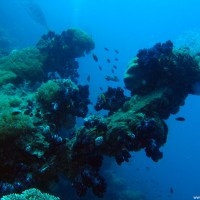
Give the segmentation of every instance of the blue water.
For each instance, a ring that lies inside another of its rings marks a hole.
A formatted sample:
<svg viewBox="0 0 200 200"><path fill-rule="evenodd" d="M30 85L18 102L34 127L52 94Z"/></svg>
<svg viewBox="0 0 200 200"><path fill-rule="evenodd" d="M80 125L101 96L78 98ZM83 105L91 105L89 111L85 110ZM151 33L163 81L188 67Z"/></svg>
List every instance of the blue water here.
<svg viewBox="0 0 200 200"><path fill-rule="evenodd" d="M99 86L106 90L108 85L114 87L119 86L124 87L123 76L125 70L128 63L136 54L139 49L151 47L155 42L163 42L169 39L175 42L188 31L196 31L200 30L200 14L199 10L200 4L199 0L135 0L68 0L34 0L43 11L50 29L58 33L71 27L76 27L81 29L92 35L96 46L93 51L99 58L99 64L103 69L101 73L98 68L98 64L94 62L90 54L78 60L80 64L79 73L80 75L79 82L83 84L88 84L86 79L89 74L91 78L90 85L90 98L95 102L100 91ZM162 148L164 156L158 163L154 163L151 159L147 158L144 152L134 152L130 163L123 163L120 167L115 164L114 159L109 168L122 182L123 187L143 193L147 200L165 200L169 199L180 200L188 200L200 195L200 175L199 171L200 167L200 134L200 128L199 124L200 118L200 96L193 96L191 95L187 97L185 104L177 115L169 118L166 122L169 127L169 132L167 142ZM46 33L46 29L39 24L34 22L28 14L22 0L0 0L0 28L5 30L8 36L13 39L16 48L32 46L38 41L42 34ZM121 82L115 83L106 82L104 78L107 75L112 75L111 68L105 59L109 58L113 61L116 56L113 49L118 49L121 54L118 55L119 61L114 63L119 67L115 73L119 78ZM57 188L56 194L60 194L63 199L68 199L65 191L68 186L63 184ZM174 119L177 116L182 116L187 119L183 122L179 122ZM95 199L89 195L85 199ZM104 51L104 47L109 48L108 52ZM95 112L90 105L90 112ZM174 193L170 194L171 186ZM109 199L108 193L105 198ZM69 189L70 194L74 192Z"/></svg>

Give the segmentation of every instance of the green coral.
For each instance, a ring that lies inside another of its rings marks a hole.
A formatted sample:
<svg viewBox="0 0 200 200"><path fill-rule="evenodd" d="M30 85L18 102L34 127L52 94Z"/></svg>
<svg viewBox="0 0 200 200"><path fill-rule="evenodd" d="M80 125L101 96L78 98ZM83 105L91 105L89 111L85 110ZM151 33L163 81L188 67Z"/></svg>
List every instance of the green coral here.
<svg viewBox="0 0 200 200"><path fill-rule="evenodd" d="M5 196L2 197L1 200L60 200L60 198L58 197L56 197L46 193L42 193L40 190L33 188L31 189L25 190L25 191L21 193L23 194L12 194Z"/></svg>
<svg viewBox="0 0 200 200"><path fill-rule="evenodd" d="M31 116L27 115L24 114L23 109L27 104L26 100L23 100L17 93L12 95L7 94L3 94L3 90L2 89L2 94L0 94L0 114L1 118L0 123L0 140L2 140L10 136L18 136L22 134L29 133L34 128L33 119ZM26 99L30 98L31 97L27 96Z"/></svg>
<svg viewBox="0 0 200 200"><path fill-rule="evenodd" d="M35 82L41 79L43 75L42 64L42 58L39 52L40 51L35 48L24 48L26 49L18 50L13 52L9 55L7 57L1 58L0 63L0 74L4 75L0 77L0 84L3 84L9 82L7 81L14 82L14 81L21 82L27 80L33 82Z"/></svg>
<svg viewBox="0 0 200 200"><path fill-rule="evenodd" d="M70 42L68 45L70 46L70 51L72 51L74 57L79 57L84 56L85 51L87 53L96 47L95 46L94 41L93 41L91 36L90 36L85 32L79 29L75 29L71 28L66 31L66 33Z"/></svg>
<svg viewBox="0 0 200 200"><path fill-rule="evenodd" d="M21 134L25 134L30 132L33 128L33 122L31 117L22 113L15 115L13 115L11 110L9 108L6 112L5 110L1 115L0 126L0 138L1 140L4 139L9 136L17 136Z"/></svg>
<svg viewBox="0 0 200 200"><path fill-rule="evenodd" d="M51 103L58 101L63 97L63 91L65 90L67 91L68 89L72 90L78 90L78 88L71 80L67 79L63 79L61 80L50 80L47 82L42 84L38 89L36 93L36 97L37 101L43 105L44 106L51 105Z"/></svg>
<svg viewBox="0 0 200 200"><path fill-rule="evenodd" d="M62 90L58 83L53 80L49 80L49 81L41 85L42 86L38 88L37 92L36 97L38 101L39 102L43 104L49 104L47 105L51 104L51 103L56 101L60 96L60 94Z"/></svg>
<svg viewBox="0 0 200 200"><path fill-rule="evenodd" d="M10 82L14 82L17 77L17 75L13 72L9 70L4 70L0 69L0 85L2 85L6 84Z"/></svg>

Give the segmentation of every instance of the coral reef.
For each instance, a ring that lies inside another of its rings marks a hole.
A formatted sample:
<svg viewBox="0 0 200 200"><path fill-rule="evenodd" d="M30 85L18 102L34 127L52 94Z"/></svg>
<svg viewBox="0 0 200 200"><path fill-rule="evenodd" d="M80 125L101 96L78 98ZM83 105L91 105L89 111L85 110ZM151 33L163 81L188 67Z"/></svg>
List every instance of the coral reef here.
<svg viewBox="0 0 200 200"><path fill-rule="evenodd" d="M60 200L60 198L56 197L53 196L46 193L42 193L40 190L33 188L32 189L26 190L21 193L23 194L9 194L11 195L4 196L0 199L5 200L37 200L35 199L40 200Z"/></svg>
<svg viewBox="0 0 200 200"><path fill-rule="evenodd" d="M15 53L1 60L0 66L5 66L0 69L14 73L16 81L22 83L22 79L32 81L39 81L41 76L31 77L42 72L46 75L50 72L59 72L58 78L46 77L47 81L39 84L37 88L30 90L28 84L5 84L9 80L4 73L4 80L1 87L0 110L1 117L0 128L0 196L16 192L21 192L26 189L34 187L44 190L49 191L52 186L58 182L60 175L64 175L71 181L79 196L84 196L89 188L98 197L102 197L107 188L106 179L99 173L104 156L114 157L118 166L129 161L131 156L130 152L144 149L147 156L157 163L163 155L159 148L166 143L168 129L163 119L168 118L171 113L176 113L189 93L192 93L193 85L200 80L200 73L197 58L182 51L173 49L173 44L169 41L163 44L159 43L152 48L139 51L136 58L128 67L124 80L127 88L131 90L133 96L129 98L125 97L121 88L108 88L107 92L103 93L97 102L96 109L108 109L111 113L106 117L95 115L87 115L89 101L89 86L78 85L73 82L74 72L71 80L64 78L64 71L58 69L62 66L66 66L69 61L75 62L75 58L95 48L91 38L87 38L84 33L71 28L60 35L50 32L41 39L37 46L40 50L34 49L26 49ZM70 138L61 136L61 130L67 131L75 126L76 117L85 117L83 126L73 130ZM137 198L128 191L122 194L122 198ZM31 73L35 66L36 70L32 75L28 74L28 68ZM12 59L14 63L12 67L11 63ZM49 62L50 68L46 68Z"/></svg>
<svg viewBox="0 0 200 200"><path fill-rule="evenodd" d="M173 50L171 42L167 41L166 43L161 44L159 43L149 49L144 49L139 51L136 58L130 63L127 69L124 77L124 81L127 88L131 91L133 95L137 95L141 96L153 92L157 93L157 91L161 90L166 91L167 101L170 101L169 105L171 108L165 106L167 105L161 105L162 109L167 109L172 110L168 113L159 113L162 118L168 118L170 113L174 114L178 112L179 106L184 104L184 100L189 93L193 93L193 86L199 79L200 71L198 63L195 57L193 57L187 52L181 50ZM163 100L163 104L165 103Z"/></svg>

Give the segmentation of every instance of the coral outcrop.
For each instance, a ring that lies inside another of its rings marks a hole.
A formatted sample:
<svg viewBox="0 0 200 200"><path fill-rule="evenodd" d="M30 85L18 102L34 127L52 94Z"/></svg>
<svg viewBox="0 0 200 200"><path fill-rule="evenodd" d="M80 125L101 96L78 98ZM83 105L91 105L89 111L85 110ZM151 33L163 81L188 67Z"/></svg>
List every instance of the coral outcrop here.
<svg viewBox="0 0 200 200"><path fill-rule="evenodd" d="M75 60L75 58L81 57L88 53L93 49L94 49L95 45L91 37L84 32L78 29L69 29L66 31L64 31L59 35L51 31L50 31L45 35L43 35L39 42L38 42L36 46L40 50L41 54L45 56L44 67L45 71L48 73L54 74L54 72L58 72L60 76L65 78L69 78L73 81L76 82L78 77L77 68L78 70L78 64Z"/></svg>
<svg viewBox="0 0 200 200"><path fill-rule="evenodd" d="M20 50L16 50L12 52L8 56L4 57L1 58L0 63L0 73L2 73L6 70L8 74L5 78L5 74L1 79L2 84L4 84L8 82L8 81L14 83L22 83L24 80L32 82L38 81L42 80L43 75L42 62L42 57L39 52L40 51L35 48L27 48Z"/></svg>
<svg viewBox="0 0 200 200"><path fill-rule="evenodd" d="M160 149L166 142L168 129L163 119L168 118L170 114L178 112L179 106L183 105L188 94L193 92L193 85L200 80L200 74L198 60L185 52L174 50L172 42L160 43L149 49L140 50L136 58L128 67L124 80L127 88L133 93L131 98L126 97L121 88L114 89L110 87L99 99L95 109L107 109L112 112L106 117L91 114L87 117L89 100L89 85L77 85L73 80L76 76L72 72L72 79L68 79L71 74L65 75L61 68L70 60L74 63L76 58L91 50L95 46L90 38L86 37L85 33L71 29L59 35L50 32L42 37L37 46L37 56L44 58L40 61L43 65L37 65L40 70L34 73L44 71L46 81L34 89L27 85L23 87L18 84L5 84L8 78L1 87L0 110L1 117L0 126L0 196L21 191L34 187L47 190L54 184L56 184L61 174L69 179L79 196L84 196L89 188L97 196L102 198L107 188L106 181L100 173L104 155L113 157L118 165L130 161L131 151L145 150L146 155L156 162L162 158L163 154ZM11 67L1 69L10 71L16 75L16 79L20 77L32 81L20 53L16 53L13 58L15 62L14 66L22 71L13 69L7 60L3 64ZM75 123L76 117L84 118L84 125L75 130ZM58 72L57 78L48 77L48 70L53 73ZM35 77L34 81L38 81L41 77ZM32 63L27 62L32 67L36 66ZM70 133L70 137L61 133ZM27 56L32 55L27 52ZM129 193L122 196L127 196Z"/></svg>

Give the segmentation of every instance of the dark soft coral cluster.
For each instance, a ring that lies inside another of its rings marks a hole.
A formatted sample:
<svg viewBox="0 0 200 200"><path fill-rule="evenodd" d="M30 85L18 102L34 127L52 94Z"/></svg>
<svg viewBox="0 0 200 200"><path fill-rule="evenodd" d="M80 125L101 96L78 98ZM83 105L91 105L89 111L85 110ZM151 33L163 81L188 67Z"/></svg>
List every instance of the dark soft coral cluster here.
<svg viewBox="0 0 200 200"><path fill-rule="evenodd" d="M114 88L108 87L108 90L104 93L101 94L98 98L97 102L95 106L95 109L98 111L102 109L109 110L111 114L116 111L120 108L121 108L124 103L131 98L125 96L124 94L124 90L120 87Z"/></svg>
<svg viewBox="0 0 200 200"><path fill-rule="evenodd" d="M78 85L78 86L68 79L60 79L56 80L51 80L39 87L37 91L37 96L36 96L39 104L43 112L43 116L42 117L46 118L51 123L55 124L58 129L62 127L62 125L66 124L70 125L69 121L70 121L74 122L75 118L75 116L80 117L85 117L88 111L88 104L90 103L89 96L89 87L88 85L82 86L83 85ZM72 128L74 124L72 123Z"/></svg>
<svg viewBox="0 0 200 200"><path fill-rule="evenodd" d="M185 94L192 93L193 84L199 80L199 67L194 57L191 56L188 52L184 52L180 50L174 49L172 42L168 41L162 44L160 42L151 48L147 49L143 49L138 52L137 56L129 65L125 74L124 79L125 84L127 89L131 90L132 94L144 95L160 89L176 90L180 95L185 96ZM179 97L173 99L177 99L179 102ZM180 102L177 103L180 104Z"/></svg>
<svg viewBox="0 0 200 200"><path fill-rule="evenodd" d="M167 42L163 43L159 43L155 44L152 48L147 49L143 49L139 50L138 55L137 53L138 60L138 64L142 67L156 67L158 64L158 59L161 59L162 57L169 56L172 52L173 48L173 44L169 39Z"/></svg>
<svg viewBox="0 0 200 200"><path fill-rule="evenodd" d="M93 193L97 196L99 197L103 197L103 195L105 192L107 187L106 184L105 179L101 176L99 175L97 171L91 168L87 168L83 170L82 170L81 174L77 177L73 183L73 187L75 188L78 195L81 196L85 195L87 191L87 188L92 188Z"/></svg>
<svg viewBox="0 0 200 200"><path fill-rule="evenodd" d="M42 37L39 41L36 46L45 57L44 65L45 71L51 73L58 72L61 77L64 78L72 78L70 79L76 82L78 77L78 73L77 71L78 67L78 63L75 60L75 58L81 57L93 49L94 49L95 45L91 37L89 36L84 32L78 29L69 29L65 31L64 30L61 34L57 34L52 31L50 31L46 34L42 36Z"/></svg>
<svg viewBox="0 0 200 200"><path fill-rule="evenodd" d="M146 154L147 156L153 158L151 159L157 162L160 158L161 159L163 155L161 151L160 153L160 149L159 151L160 146L159 144L161 135L156 133L156 122L154 118L148 118L150 119L145 119L141 121L142 122L138 125L137 129L139 133L138 136L139 137L142 144L146 146L145 149ZM162 138L164 139L164 143L166 140L166 138ZM164 136L166 137L166 135Z"/></svg>

